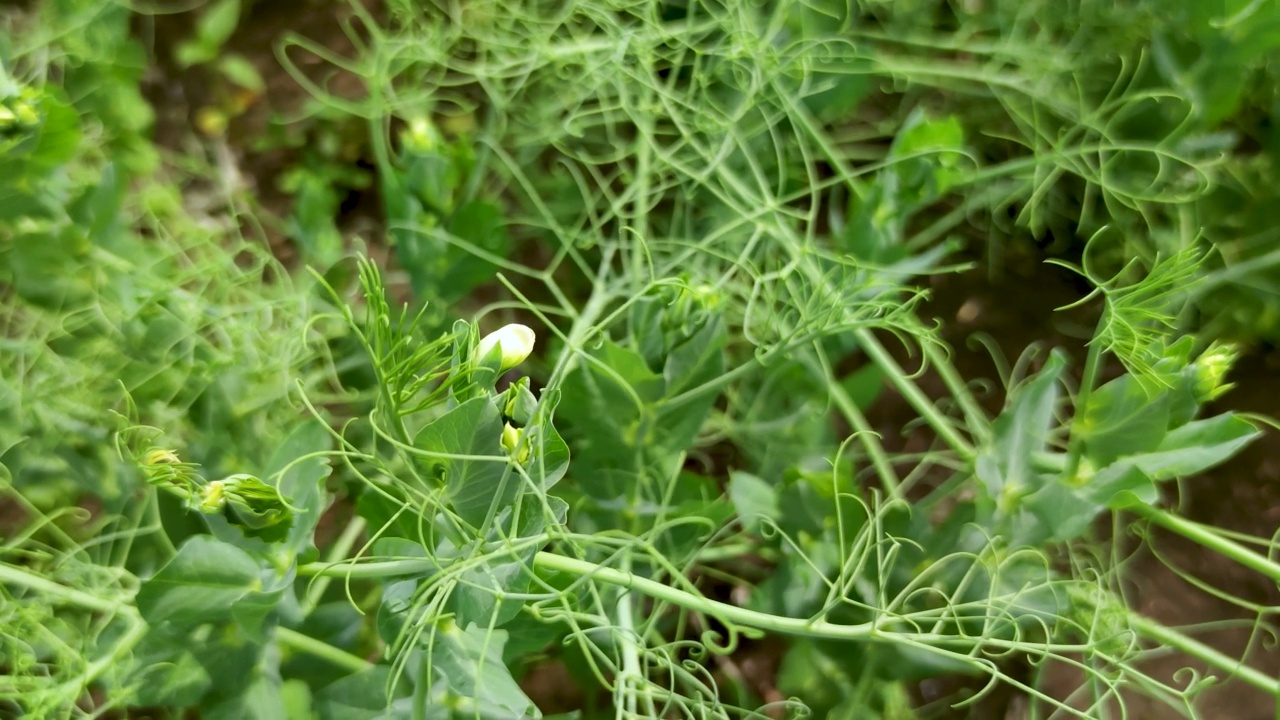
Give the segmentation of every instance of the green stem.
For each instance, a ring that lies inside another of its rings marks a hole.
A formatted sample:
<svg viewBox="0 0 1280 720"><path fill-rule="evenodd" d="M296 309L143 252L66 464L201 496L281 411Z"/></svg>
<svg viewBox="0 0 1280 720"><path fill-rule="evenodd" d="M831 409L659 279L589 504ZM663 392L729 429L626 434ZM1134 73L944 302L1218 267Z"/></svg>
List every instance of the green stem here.
<svg viewBox="0 0 1280 720"><path fill-rule="evenodd" d="M834 624L820 619L790 618L756 611L717 601L627 572L543 551L536 554L534 562L539 569L562 572L633 590L680 607L714 616L724 621L778 634L844 641L896 641L900 634L883 626L899 622L896 617L888 616L884 619L855 625ZM353 565L307 564L297 568L300 575L331 575L337 577L383 578L418 574L439 568L434 562L423 560L397 560ZM941 647L958 646L970 647L976 642L998 649L1025 649L1025 643L995 638L977 639L948 634L911 632L901 636L921 645ZM1047 652L1080 652L1087 649L1086 644L1036 646Z"/></svg>
<svg viewBox="0 0 1280 720"><path fill-rule="evenodd" d="M706 548L697 552L693 559L695 563L707 564L740 558L748 555L770 561L777 558L778 552L771 548L752 542L741 542Z"/></svg>
<svg viewBox="0 0 1280 720"><path fill-rule="evenodd" d="M978 403L970 389L944 352L940 343L924 342L922 346L922 352L948 388L953 398L961 408L968 428L981 443L988 439L990 431L990 422L985 412Z"/></svg>
<svg viewBox="0 0 1280 720"><path fill-rule="evenodd" d="M912 512L927 515L937 503L949 499L955 498L958 488L972 480L972 474L957 472L949 478L929 491L927 495L914 504Z"/></svg>
<svg viewBox="0 0 1280 720"><path fill-rule="evenodd" d="M1141 615L1134 613L1129 616L1130 626L1139 634L1162 645L1173 648L1212 667L1223 671L1258 689L1280 699L1280 683L1270 676L1244 664L1243 661L1220 652L1213 648Z"/></svg>
<svg viewBox="0 0 1280 720"><path fill-rule="evenodd" d="M1084 433L1078 431L1083 421L1093 389L1097 381L1101 366L1102 344L1096 340L1106 318L1104 312L1104 316L1099 322L1099 327L1095 334L1095 340L1088 345L1088 351L1079 389L1076 398L1070 438L1068 442L1067 458L1064 477L1070 480L1077 476L1082 455Z"/></svg>
<svg viewBox="0 0 1280 720"><path fill-rule="evenodd" d="M893 498L901 497L901 481L881 443L879 436L838 379L820 343L814 343L815 351L825 375L825 381L832 400L837 408L849 423L860 441L887 495Z"/></svg>
<svg viewBox="0 0 1280 720"><path fill-rule="evenodd" d="M545 571L556 571L636 591L679 607L714 617L722 622L778 634L850 642L887 642L916 647L955 659L958 652L970 653L976 648L998 651L1026 651L1027 643L1014 639L989 638L907 631L900 633L882 626L899 621L895 617L854 625L838 625L819 619L803 619L782 617L716 601L623 571L540 551L535 557L535 565ZM1135 613L1127 613L1133 631L1145 638L1181 652L1268 694L1280 697L1280 682L1205 644ZM375 570L384 575L421 572L422 562L396 561L361 566L366 573ZM1033 644L1038 652L1048 655L1087 653L1096 649L1091 644ZM629 623L628 608L620 608L620 624ZM336 568L304 566L305 570L329 572ZM632 663L623 658L627 673L633 670Z"/></svg>
<svg viewBox="0 0 1280 720"><path fill-rule="evenodd" d="M353 654L307 635L284 627L277 627L275 633L275 637L281 644L324 660L353 673L363 672L373 665L367 661Z"/></svg>
<svg viewBox="0 0 1280 720"><path fill-rule="evenodd" d="M32 574L9 565L0 565L0 582L13 583L50 596L64 604L76 605L85 609L110 615L116 614L137 618L138 614L136 609L126 602L101 598L93 595Z"/></svg>
<svg viewBox="0 0 1280 720"><path fill-rule="evenodd" d="M307 576L336 577L356 579L372 579L421 574L440 570L440 564L432 560L392 560L377 562L332 564L324 562L309 563L298 567L299 575Z"/></svg>
<svg viewBox="0 0 1280 720"><path fill-rule="evenodd" d="M1167 511L1142 504L1137 504L1124 509L1170 531L1195 542L1243 566L1266 576L1276 582L1280 582L1280 565L1263 555L1256 552L1237 542L1221 536L1208 527L1185 519Z"/></svg>
<svg viewBox="0 0 1280 720"><path fill-rule="evenodd" d="M138 617L131 625L125 634L115 642L112 652L90 664L81 676L79 682L81 688L86 688L120 661L121 657L130 652L142 639L148 631L149 626Z"/></svg>
<svg viewBox="0 0 1280 720"><path fill-rule="evenodd" d="M885 620L851 625L834 624L824 620L791 618L769 614L713 600L626 572L547 552L539 552L535 557L535 565L541 569L563 572L626 588L637 590L656 599L687 609L703 613L727 622L779 634L842 641L896 641L900 633L885 629L880 625L897 622L897 618L886 616ZM936 633L910 632L901 636L920 646L933 647L960 646L968 648L978 644L995 649L1026 649L1026 643L996 638L974 638ZM1037 649L1047 652L1065 653L1086 651L1088 645L1036 645Z"/></svg>
<svg viewBox="0 0 1280 720"><path fill-rule="evenodd" d="M639 653L634 637L635 632L633 614L633 597L631 592L625 590L619 599L618 608L618 621L622 655L623 672L616 680L615 692L622 694L621 700L630 717L636 717L637 707L637 698L635 692L628 692L629 686L633 683L639 684L644 680L640 667ZM629 556L624 561L624 567L629 567Z"/></svg>
<svg viewBox="0 0 1280 720"><path fill-rule="evenodd" d="M976 454L973 445L956 431L952 422L941 414L930 399L911 381L906 373L878 341L870 330L863 328L854 331L861 349L883 370L890 381L902 395L933 428L940 438L965 460L972 460Z"/></svg>

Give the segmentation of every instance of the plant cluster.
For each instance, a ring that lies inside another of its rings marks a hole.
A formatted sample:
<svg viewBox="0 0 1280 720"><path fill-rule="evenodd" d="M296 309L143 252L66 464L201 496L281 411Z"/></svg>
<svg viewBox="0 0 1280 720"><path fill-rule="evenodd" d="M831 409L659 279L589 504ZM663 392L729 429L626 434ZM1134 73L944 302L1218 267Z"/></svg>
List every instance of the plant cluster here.
<svg viewBox="0 0 1280 720"><path fill-rule="evenodd" d="M0 714L44 718L197 712L201 718L548 718L525 675L556 662L585 696L559 717L927 717L974 712L999 691L1019 694L1028 717L1121 718L1140 696L1178 717L1200 717L1203 694L1226 678L1280 699L1277 679L1133 608L1125 582L1134 547L1127 528L1160 527L1278 583L1273 541L1191 522L1168 504L1179 480L1213 470L1259 437L1268 421L1217 405L1240 350L1209 332L1229 328L1265 338L1274 328L1220 312L1233 294L1271 291L1228 280L1266 269L1270 252L1230 237L1217 213L1230 173L1268 161L1231 155L1219 125L1259 98L1210 80L1214 68L1257 69L1273 12L1256 3L1225 14L1168 14L1153 37L1129 37L1108 3L998 3L982 14L961 3L505 2L350 4L348 57L293 33L276 46L280 62L322 113L368 130L369 172L339 167L336 153L312 147L285 176L296 204L280 223L310 269L291 271L274 257L220 132L204 127L214 160L153 147L138 87L146 60L127 6L95 0L48 0L38 14L3 15L15 32L0 45L0 557ZM987 384L963 375L923 308L929 278L968 269L957 250L977 239L993 264L1008 244L1063 231L1081 239L1070 267L1087 283L1096 326L1079 348L1029 348ZM174 47L181 67L209 64L241 87L263 82L227 44L251 3L221 0L201 9L192 38ZM339 186L375 184L386 231L363 246L334 223ZM890 394L912 409L906 446L887 441L870 412ZM779 640L780 665L763 687L740 662L748 648ZM1168 679L1148 664L1173 650L1205 668ZM1211 588L1254 615L1252 637L1271 639L1270 610ZM930 703L919 688L936 677L960 678L965 689ZM330 93L316 62L364 88L357 98ZM1122 54L1105 55L1091 34L1101 25ZM1124 54L1149 42L1155 59Z"/></svg>

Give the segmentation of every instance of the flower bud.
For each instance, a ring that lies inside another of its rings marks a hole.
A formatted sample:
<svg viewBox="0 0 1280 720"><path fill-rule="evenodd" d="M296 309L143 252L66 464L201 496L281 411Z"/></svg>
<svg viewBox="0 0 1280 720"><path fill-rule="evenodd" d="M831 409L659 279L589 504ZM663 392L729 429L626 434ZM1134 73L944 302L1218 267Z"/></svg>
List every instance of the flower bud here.
<svg viewBox="0 0 1280 720"><path fill-rule="evenodd" d="M537 412L538 402L529 388L530 383L528 377L521 377L504 391L505 401L502 406L502 415L518 428L522 428L530 424Z"/></svg>
<svg viewBox="0 0 1280 720"><path fill-rule="evenodd" d="M442 142L440 133L430 119L425 117L415 117L408 122L408 126L402 134L402 142L406 148L412 151L423 154L436 150Z"/></svg>
<svg viewBox="0 0 1280 720"><path fill-rule="evenodd" d="M484 362L497 347L500 354L499 372L503 372L518 365L532 353L536 337L533 330L523 324L509 324L480 339L477 351L477 361Z"/></svg>
<svg viewBox="0 0 1280 720"><path fill-rule="evenodd" d="M501 438L501 444L508 454L512 456L517 463L522 464L528 460L529 454L529 449L527 446L521 447L521 443L523 432L508 423L504 425Z"/></svg>
<svg viewBox="0 0 1280 720"><path fill-rule="evenodd" d="M181 464L180 459L174 451L166 449L157 448L150 451L146 454L143 461L146 465L169 464Z"/></svg>
<svg viewBox="0 0 1280 720"><path fill-rule="evenodd" d="M221 481L214 481L205 486L201 494L202 496L199 503L199 509L206 513L215 513L221 510L226 501L225 484Z"/></svg>
<svg viewBox="0 0 1280 720"><path fill-rule="evenodd" d="M1192 364L1195 370L1195 391L1198 402L1212 401L1232 388L1233 384L1224 382L1227 374L1238 357L1238 351L1234 346L1215 342Z"/></svg>
<svg viewBox="0 0 1280 720"><path fill-rule="evenodd" d="M13 111L19 123L28 128L38 125L40 121L40 117L37 111L31 104L24 102L19 102L14 106Z"/></svg>

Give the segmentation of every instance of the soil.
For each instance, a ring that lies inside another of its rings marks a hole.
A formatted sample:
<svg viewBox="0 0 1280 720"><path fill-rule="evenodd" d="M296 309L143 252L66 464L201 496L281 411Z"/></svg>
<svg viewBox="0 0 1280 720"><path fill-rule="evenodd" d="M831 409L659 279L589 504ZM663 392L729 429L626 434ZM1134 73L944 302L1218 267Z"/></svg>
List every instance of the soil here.
<svg viewBox="0 0 1280 720"><path fill-rule="evenodd" d="M181 67L175 59L175 48L194 31L194 12L156 14L139 22L136 31L150 47L153 65L143 87L144 96L157 111L153 135L158 145L176 150L185 149L193 136L206 139L206 152L239 180L259 211L265 211L267 238L278 257L288 265L296 261L296 246L285 237L279 221L292 211L292 196L281 187L284 174L301 160L307 147L318 143L312 93L286 71L276 51L290 35L312 40L338 57L355 57L354 37L359 37L350 3L333 0L246 0L238 26L220 52L241 56L251 64L265 83L262 92L249 92L232 85L207 66ZM366 93L362 79L294 46L287 55L297 72L338 99L357 100ZM343 230L363 229L381 214L376 189L364 192L353 186L342 201L337 221ZM372 167L365 124L358 120L338 129L342 139L336 160L361 168ZM201 114L212 109L227 122L224 130L215 133L202 123ZM376 18L384 14L380 0L361 0L365 8ZM271 134L279 138L272 142L261 142ZM229 151L219 159L220 150Z"/></svg>
<svg viewBox="0 0 1280 720"><path fill-rule="evenodd" d="M1077 372L1096 317L1087 309L1059 314L1056 310L1085 296L1088 288L1068 270L1043 263L1044 254L1030 251L1008 257L1000 277L989 277L983 269L932 278L924 316L938 318L962 377L997 379L996 367L986 347L972 341L984 335L1011 361L1032 345L1069 348ZM266 80L267 90L231 121L228 137L241 173L264 207L282 217L291 201L278 187L280 173L298 159L296 147L261 151L236 145L238 139L260 137L274 116L295 114L310 97L279 67L274 48L286 33L300 34L340 54L352 49L343 27L341 5L311 3L310 11L298 12L296 2L255 2L226 49L246 56ZM1180 577L1175 567L1249 602L1266 607L1280 607L1280 592L1272 582L1183 540L1156 531L1151 549L1138 552L1130 568L1131 598L1137 608L1159 622L1174 626L1250 620L1257 615L1204 592ZM1280 526L1280 456L1274 431L1209 476L1189 479L1182 486L1181 509L1192 520L1270 539ZM192 18L188 12L154 17L155 50L162 69L149 83L147 94L159 111L157 137L176 146L189 136L208 74L175 67L169 52L174 40L190 32ZM1213 409L1235 408L1280 417L1280 357L1274 349L1257 348L1244 357L1233 377L1238 387ZM1230 681L1206 694L1201 709L1203 717L1259 720L1275 718L1274 700L1239 682ZM553 661L537 666L523 681L524 688L547 712L564 711L580 705L584 698L561 663ZM917 417L906 401L886 393L868 414L891 450L920 451L929 440L918 433L902 431ZM1280 655L1243 625L1197 636L1228 655L1239 658L1250 646L1249 663L1274 677L1280 672ZM749 644L728 662L766 697L785 645L772 643ZM933 717L1022 718L1025 704L1013 693L996 693L985 702L963 711L948 711ZM348 215L377 217L376 190L345 205ZM1169 709L1133 701L1128 718L1158 720L1169 717ZM1147 669L1170 680L1178 669L1192 664L1173 654ZM357 79L338 76L328 85L332 91L356 97L361 90ZM964 691L963 684L933 683L931 708L950 691ZM993 413L1004 400L997 381L982 400ZM325 72L318 64L299 59L300 68L318 78ZM923 388L941 397L941 381L926 375ZM1063 689L1074 687L1069 673L1052 673ZM288 242L275 238L282 256L289 260ZM913 361L899 350L900 361L910 367ZM1138 527L1121 525L1126 534Z"/></svg>

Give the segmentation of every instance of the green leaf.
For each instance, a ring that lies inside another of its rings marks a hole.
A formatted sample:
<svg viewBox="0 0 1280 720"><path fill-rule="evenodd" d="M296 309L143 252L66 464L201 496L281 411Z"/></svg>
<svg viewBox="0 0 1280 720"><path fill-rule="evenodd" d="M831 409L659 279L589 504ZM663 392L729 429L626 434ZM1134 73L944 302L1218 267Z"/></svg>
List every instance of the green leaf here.
<svg viewBox="0 0 1280 720"><path fill-rule="evenodd" d="M492 622L495 627L504 625L514 618L524 605L524 601L505 597L512 593L527 593L534 575L533 559L539 549L535 546L501 555L494 552L485 563L467 570L461 576L460 583L451 598L459 624L465 626L473 622L485 626ZM512 509L504 510L486 537L487 542L496 543L508 538L512 540L539 536L545 532L549 522L558 525L564 523L569 505L562 500L553 496L546 497L546 508L534 497L526 495L514 524Z"/></svg>
<svg viewBox="0 0 1280 720"><path fill-rule="evenodd" d="M151 624L170 622L180 625L192 625L231 617L232 606L253 594L263 591L263 570L255 559L239 548L206 535L197 535L185 542L174 557L155 575L141 584L136 600L143 617Z"/></svg>
<svg viewBox="0 0 1280 720"><path fill-rule="evenodd" d="M285 713L285 720L313 720L314 714L312 707L312 695L309 685L304 680L293 679L282 682L280 693Z"/></svg>
<svg viewBox="0 0 1280 720"><path fill-rule="evenodd" d="M870 408L881 393L885 386L884 371L876 363L869 363L841 380L841 384L856 406L862 409Z"/></svg>
<svg viewBox="0 0 1280 720"><path fill-rule="evenodd" d="M495 717L541 717L541 713L520 688L503 661L502 652L507 640L507 633L502 630L492 630L472 624L464 630L446 619L435 634L431 648L431 665L445 678L444 688L433 682L433 690L444 690L444 702L468 700L477 704L476 711Z"/></svg>
<svg viewBox="0 0 1280 720"><path fill-rule="evenodd" d="M218 58L217 65L218 71L232 83L242 88L259 93L265 91L265 83L253 64L241 55L233 53L227 53Z"/></svg>
<svg viewBox="0 0 1280 720"><path fill-rule="evenodd" d="M80 115L65 98L65 92L58 88L49 87L40 101L40 110L44 116L40 127L38 144L27 158L29 166L45 170L61 165L72 159L79 150L83 136Z"/></svg>
<svg viewBox="0 0 1280 720"><path fill-rule="evenodd" d="M829 577L833 576L838 558L834 543L828 544L819 540L803 552L787 543L782 544L783 557L776 572L755 588L751 594L748 606L752 609L788 617L807 617L816 610L828 589Z"/></svg>
<svg viewBox="0 0 1280 720"><path fill-rule="evenodd" d="M810 710L824 717L845 697L854 693L854 688L848 676L851 671L847 655L839 662L834 661L813 642L802 639L793 644L782 657L775 682L779 691L794 697L803 697Z"/></svg>
<svg viewBox="0 0 1280 720"><path fill-rule="evenodd" d="M616 514L627 514L625 507L658 500L638 496L660 491L651 478L672 478L679 472L684 452L693 444L718 394L713 390L694 395L684 394L718 380L723 373L726 333L722 318L703 307L709 300L703 295L682 289L660 321L654 322L648 312L638 312L633 332L661 333L661 344L651 337L633 339L655 357L647 358L637 351L605 339L563 382L557 416L575 451L575 474L583 491ZM661 359L661 376L651 369L651 361ZM663 402L683 395L677 403ZM669 348L663 356L657 347Z"/></svg>
<svg viewBox="0 0 1280 720"><path fill-rule="evenodd" d="M384 585L375 624L379 635L388 646L394 646L401 641L401 634L405 632L405 626L416 595L418 583L416 579L390 581Z"/></svg>
<svg viewBox="0 0 1280 720"><path fill-rule="evenodd" d="M1169 427L1169 393L1160 392L1154 396L1133 376L1127 374L1097 388L1090 397L1081 425L1071 429L1083 439L1085 455L1096 467L1103 467L1123 456L1150 451L1158 447Z"/></svg>
<svg viewBox="0 0 1280 720"><path fill-rule="evenodd" d="M1136 475L1119 478L1114 489L1098 487L1074 488L1061 481L1048 483L1025 499L1022 505L1026 512L1018 517L1012 534L1011 543L1034 546L1050 542L1067 542L1083 535L1107 506L1107 501L1096 499L1103 496L1109 498L1121 489L1129 489L1138 492L1144 491L1144 485L1153 488L1151 481L1135 471Z"/></svg>
<svg viewBox="0 0 1280 720"><path fill-rule="evenodd" d="M528 613L522 612L502 628L509 633L508 641L503 650L504 660L510 668L520 667L519 661L530 655L539 654L565 637L566 633L565 627L558 623L544 621ZM573 603L575 599L572 591L565 589L563 597L566 602Z"/></svg>
<svg viewBox="0 0 1280 720"><path fill-rule="evenodd" d="M832 506L816 488L808 474L792 471L776 491L780 513L780 524L784 532L793 534L803 532L816 536L822 534L825 521L831 514Z"/></svg>
<svg viewBox="0 0 1280 720"><path fill-rule="evenodd" d="M1152 457L1138 461L1138 466L1157 480L1167 479L1195 474L1221 463L1233 456L1247 444L1262 434L1252 422L1230 412L1211 418L1189 422L1171 431L1166 437Z"/></svg>
<svg viewBox="0 0 1280 720"><path fill-rule="evenodd" d="M293 569L286 574L268 576L272 583L261 592L251 592L231 607L232 620L246 636L255 643L264 644L270 641L269 631L275 620L269 625L266 620L279 609L286 592L291 589L293 578Z"/></svg>
<svg viewBox="0 0 1280 720"><path fill-rule="evenodd" d="M549 403L544 420L532 428L532 436L525 442L531 443L534 450L529 469L531 477L539 484L542 490L548 490L562 479L567 473L570 461L570 449L551 421L553 403Z"/></svg>
<svg viewBox="0 0 1280 720"><path fill-rule="evenodd" d="M281 695L280 681L278 677L270 677L264 674L258 674L246 687L233 689L241 691L221 701L208 704L202 708L201 716L202 720L279 720L286 717L284 701Z"/></svg>
<svg viewBox="0 0 1280 720"><path fill-rule="evenodd" d="M1230 412L1212 418L1190 422L1168 433L1159 446L1154 451L1125 457L1096 473L1085 485L1110 488L1118 482L1118 478L1129 476L1134 468L1156 482L1196 474L1224 462L1262 433L1250 422Z"/></svg>
<svg viewBox="0 0 1280 720"><path fill-rule="evenodd" d="M450 216L447 227L449 232L465 243L463 247L451 244L446 252L447 268L439 282L445 300L451 302L463 297L478 285L493 279L497 266L475 251L497 257L506 257L510 246L505 220L500 209L491 203L474 201L465 204Z"/></svg>
<svg viewBox="0 0 1280 720"><path fill-rule="evenodd" d="M459 516L477 528L482 524L491 507L496 506L499 510L510 505L522 489L519 476L512 472L500 443L502 425L499 411L489 397L477 397L463 403L423 428L415 438L414 447L434 453L469 456L465 458L433 458L429 460L431 475L443 478L445 485L445 496Z"/></svg>
<svg viewBox="0 0 1280 720"><path fill-rule="evenodd" d="M459 577L460 584L451 599L457 609L458 623L482 623L487 627L491 622L495 628L504 625L516 616L523 605L523 601L507 599L502 596L511 591L520 592L527 589L532 578L532 570L520 561L499 562L495 560L467 570Z"/></svg>
<svg viewBox="0 0 1280 720"><path fill-rule="evenodd" d="M650 370L643 357L606 339L598 349L591 351L594 362L582 361L562 386L562 399L559 409L563 415L572 417L575 425L580 425L582 430L592 430L594 435L621 436L624 425L638 416L643 408L655 402L661 397L665 386L662 376Z"/></svg>
<svg viewBox="0 0 1280 720"><path fill-rule="evenodd" d="M963 170L960 166L964 144L964 133L957 116L951 115L938 119L929 119L922 109L917 108L909 116L896 136L890 150L890 157L904 161L889 168L901 178L900 191L905 202L916 204L930 201L944 193L963 178Z"/></svg>
<svg viewBox="0 0 1280 720"><path fill-rule="evenodd" d="M134 659L141 672L131 679L131 684L138 689L130 699L132 704L140 706L172 706L181 707L195 705L209 688L212 681L205 669L192 652L184 649L183 637L166 635L167 642L156 648L156 652L136 652Z"/></svg>
<svg viewBox="0 0 1280 720"><path fill-rule="evenodd" d="M717 378L723 373L724 365L723 351L728 338L723 320L717 315L711 317L694 333L674 346L667 356L663 367L664 393L665 397L673 397Z"/></svg>
<svg viewBox="0 0 1280 720"><path fill-rule="evenodd" d="M750 532L757 532L761 521L761 517L774 520L782 516L777 493L773 487L762 479L745 472L733 471L730 475L728 490L729 497L744 527Z"/></svg>
<svg viewBox="0 0 1280 720"><path fill-rule="evenodd" d="M414 717L411 698L407 697L410 688L407 682L395 683L396 694L388 697L388 690L393 680L389 666L377 665L364 672L348 676L326 687L315 695L315 709L320 720L409 720Z"/></svg>
<svg viewBox="0 0 1280 720"><path fill-rule="evenodd" d="M1008 408L997 417L993 424L993 440L980 452L975 465L975 473L990 497L1000 504L1038 486L1040 481L1032 468L1032 456L1046 447L1054 421L1054 412L1057 404L1059 378L1066 365L1065 355L1055 350L1039 374L1016 391Z"/></svg>
<svg viewBox="0 0 1280 720"><path fill-rule="evenodd" d="M294 511L293 521L283 542L283 547L295 554L302 555L314 549L313 540L315 530L327 504L324 483L331 471L328 459L314 455L331 449L333 440L325 426L320 422L308 419L297 426L280 444L267 464L267 476L274 479L281 493ZM312 456L299 462L295 462L305 456Z"/></svg>
<svg viewBox="0 0 1280 720"><path fill-rule="evenodd" d="M1155 503L1159 496L1156 480L1133 463L1125 459L1100 471L1078 488L1081 496L1087 500L1109 507L1116 507L1118 503L1128 503L1129 493L1146 503Z"/></svg>
<svg viewBox="0 0 1280 720"><path fill-rule="evenodd" d="M203 10L197 22L196 33L199 40L205 46L215 50L223 45L231 36L235 30L238 23L241 6L241 0L215 0Z"/></svg>
<svg viewBox="0 0 1280 720"><path fill-rule="evenodd" d="M428 523L415 513L403 510L408 501L403 496L403 491L393 486L376 490L366 490L360 494L356 508L359 515L368 523L369 527L378 529L382 537L416 539L420 536L419 522L423 523L424 530Z"/></svg>
<svg viewBox="0 0 1280 720"><path fill-rule="evenodd" d="M177 44L174 49L174 60L179 67L186 68L208 62L216 57L216 49L208 46L198 41L184 41Z"/></svg>
<svg viewBox="0 0 1280 720"><path fill-rule="evenodd" d="M643 415L662 395L664 384L662 377L651 371L643 358L636 352L606 340L591 353L593 361L584 361L563 380L557 415L575 448L577 476L583 490L594 497L607 500L634 494L639 477L639 469L646 462L640 448L661 451L651 434L655 428Z"/></svg>

